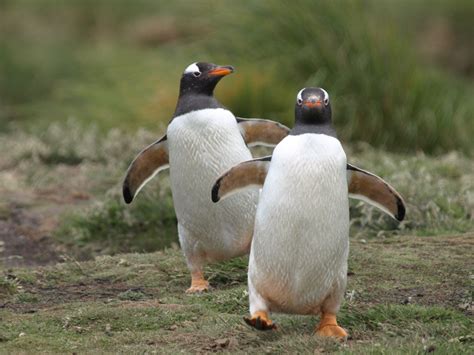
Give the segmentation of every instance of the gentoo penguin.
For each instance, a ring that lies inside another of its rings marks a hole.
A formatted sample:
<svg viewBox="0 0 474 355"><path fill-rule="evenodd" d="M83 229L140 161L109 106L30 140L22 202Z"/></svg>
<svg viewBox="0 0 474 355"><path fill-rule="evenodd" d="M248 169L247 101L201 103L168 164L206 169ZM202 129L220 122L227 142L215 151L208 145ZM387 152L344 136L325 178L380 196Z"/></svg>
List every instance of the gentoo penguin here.
<svg viewBox="0 0 474 355"><path fill-rule="evenodd" d="M182 75L180 84L179 97L174 115L168 126L165 135L138 154L129 167L123 185L123 195L126 203L130 203L143 186L160 171L169 166L172 195L178 223L179 240L191 273L192 281L188 293L206 291L209 285L202 274L205 263L219 261L246 254L249 252L258 195L254 190L232 198L220 205L213 204L208 194L216 178L223 172L234 165L252 158L247 145L260 144L274 146L289 133L289 128L270 120L237 118L214 97L213 92L221 78L233 72L233 67L200 62L188 66Z"/></svg>
<svg viewBox="0 0 474 355"><path fill-rule="evenodd" d="M377 206L398 220L403 220L405 212L404 203L400 195L390 186L377 176L347 164L345 152L335 134L331 121L331 107L328 93L322 88L305 88L298 93L295 108L295 125L290 134L275 147L272 156L243 162L224 173L216 182L212 191L212 198L215 202L253 186L263 186L256 214L254 232L250 254L248 279L250 312L251 316L245 319L248 324L262 330L273 329L274 325L268 316L270 311L287 313L321 315L321 319L316 331L318 335L342 338L347 336L346 331L337 324L336 318L346 286L349 245L349 212L348 197L363 199Z"/></svg>

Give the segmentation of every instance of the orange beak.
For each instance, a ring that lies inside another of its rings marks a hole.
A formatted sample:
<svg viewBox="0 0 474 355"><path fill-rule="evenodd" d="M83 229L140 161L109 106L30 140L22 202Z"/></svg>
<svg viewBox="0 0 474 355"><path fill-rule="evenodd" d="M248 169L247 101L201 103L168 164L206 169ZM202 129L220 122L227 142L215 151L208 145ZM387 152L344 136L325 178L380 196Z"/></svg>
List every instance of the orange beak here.
<svg viewBox="0 0 474 355"><path fill-rule="evenodd" d="M320 107L322 106L322 102L320 98L316 96L312 96L305 100L303 104L307 107L309 108Z"/></svg>
<svg viewBox="0 0 474 355"><path fill-rule="evenodd" d="M234 70L232 66L219 66L215 68L211 70L210 70L208 74L211 76L225 76L231 74Z"/></svg>

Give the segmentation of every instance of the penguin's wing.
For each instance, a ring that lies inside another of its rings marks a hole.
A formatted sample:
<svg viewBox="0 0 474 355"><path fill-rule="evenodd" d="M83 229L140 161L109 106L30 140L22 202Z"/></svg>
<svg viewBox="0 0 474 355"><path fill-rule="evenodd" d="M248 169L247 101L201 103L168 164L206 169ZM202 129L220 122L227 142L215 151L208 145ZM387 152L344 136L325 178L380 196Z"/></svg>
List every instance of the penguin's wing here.
<svg viewBox="0 0 474 355"><path fill-rule="evenodd" d="M378 208L388 214L396 220L401 221L404 219L406 208L402 197L395 189L382 179L380 177L349 164L347 164L347 176L349 193L349 197L364 201Z"/></svg>
<svg viewBox="0 0 474 355"><path fill-rule="evenodd" d="M169 157L168 150L167 137L165 134L164 136L144 149L137 155L128 168L123 184L123 195L124 199L127 204L131 203L133 199L148 181L152 179L158 172L169 167Z"/></svg>
<svg viewBox="0 0 474 355"><path fill-rule="evenodd" d="M233 167L221 175L216 181L212 189L212 201L216 202L245 189L257 186L263 186L270 164L271 156L268 156L251 160L243 162Z"/></svg>
<svg viewBox="0 0 474 355"><path fill-rule="evenodd" d="M289 128L277 122L269 120L256 118L247 119L236 117L240 130L245 142L249 146L261 145L273 147L289 134L290 130Z"/></svg>

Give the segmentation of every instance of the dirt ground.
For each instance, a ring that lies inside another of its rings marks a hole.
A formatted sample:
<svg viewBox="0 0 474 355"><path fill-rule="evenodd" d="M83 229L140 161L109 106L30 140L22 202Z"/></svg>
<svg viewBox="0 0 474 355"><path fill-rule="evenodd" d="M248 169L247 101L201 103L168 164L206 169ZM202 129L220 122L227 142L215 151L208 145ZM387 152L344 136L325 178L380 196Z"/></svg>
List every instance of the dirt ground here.
<svg viewBox="0 0 474 355"><path fill-rule="evenodd" d="M317 339L312 333L317 320L309 316L273 315L279 327L277 331L268 333L255 331L244 325L242 318L248 311L246 287L246 259L237 259L231 262L213 265L205 270L214 290L204 295L186 295L184 291L190 282L181 251L170 249L162 252L99 257L86 263L70 260L50 266L30 268L12 268L5 272L5 277L16 285L17 293L0 303L0 342L6 346L5 350L62 352L71 347L80 351L144 352L171 353L182 351L193 353L207 353L221 351L285 353L292 350L299 353L326 352L384 353L396 349L410 353L423 353L430 349L443 353L469 353L472 349L472 334L473 304L469 291L472 263L468 258L474 246L473 233L454 236L420 237L401 237L385 240L352 241L346 302L340 312L340 323L351 333L351 338L342 345Z"/></svg>
<svg viewBox="0 0 474 355"><path fill-rule="evenodd" d="M59 216L63 213L90 199L87 195L68 191L26 189L20 192L2 191L0 188L0 195L4 198L0 208L0 258L5 268L27 266L33 267L52 264L65 260L62 256L66 251L63 246L55 241L52 234L59 222Z"/></svg>
<svg viewBox="0 0 474 355"><path fill-rule="evenodd" d="M400 237L395 240L352 241L350 265L348 273L349 285L356 289L364 283L364 292L357 295L359 302L367 307L372 306L376 303L413 304L428 306L441 306L462 309L468 315L474 316L474 307L466 289L466 275L473 266L472 261L465 265L466 269L460 274L456 270L474 247L474 232L455 236L419 237ZM82 301L104 302L123 292L130 291L137 292L151 299L158 298L160 294L160 287L144 287L138 284L117 280L113 280L109 277L92 277L79 262L61 254L64 250L56 244L38 219L40 215L33 217L20 210L13 213L9 228L4 230L7 238L17 238L16 243L4 252L9 263L5 276L16 281L15 268L20 267L34 267L35 282L22 283L22 291L34 295L40 301L33 304L7 302L0 306L21 313L33 313L40 309L50 308L61 304ZM39 266L53 265L58 262L64 262L68 265L74 265L76 274L84 275L76 282L66 282L52 283L48 281L52 271ZM216 276L214 288L224 289L245 279L245 275ZM399 274L404 274L407 282L399 281ZM27 218L15 219L19 213L24 213ZM387 291L385 283L390 284L390 292ZM396 265L396 270L391 271L391 265ZM378 284L373 280L380 280L383 284ZM365 282L371 279L375 284ZM436 254L439 249L443 251ZM119 264L124 261L120 259Z"/></svg>

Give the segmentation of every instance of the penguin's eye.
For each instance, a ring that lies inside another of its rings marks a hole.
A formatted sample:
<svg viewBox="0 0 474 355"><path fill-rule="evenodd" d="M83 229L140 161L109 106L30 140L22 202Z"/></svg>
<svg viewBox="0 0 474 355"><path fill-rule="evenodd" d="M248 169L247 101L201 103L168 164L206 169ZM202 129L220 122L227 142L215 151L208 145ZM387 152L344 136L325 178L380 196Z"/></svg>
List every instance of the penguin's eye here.
<svg viewBox="0 0 474 355"><path fill-rule="evenodd" d="M327 99L324 99L324 104L326 107L329 103L329 98L325 98Z"/></svg>
<svg viewBox="0 0 474 355"><path fill-rule="evenodd" d="M299 98L297 100L297 104L300 105L303 103L303 100Z"/></svg>
<svg viewBox="0 0 474 355"><path fill-rule="evenodd" d="M197 77L201 76L201 72L196 71L192 73L194 74L193 75L196 77Z"/></svg>

